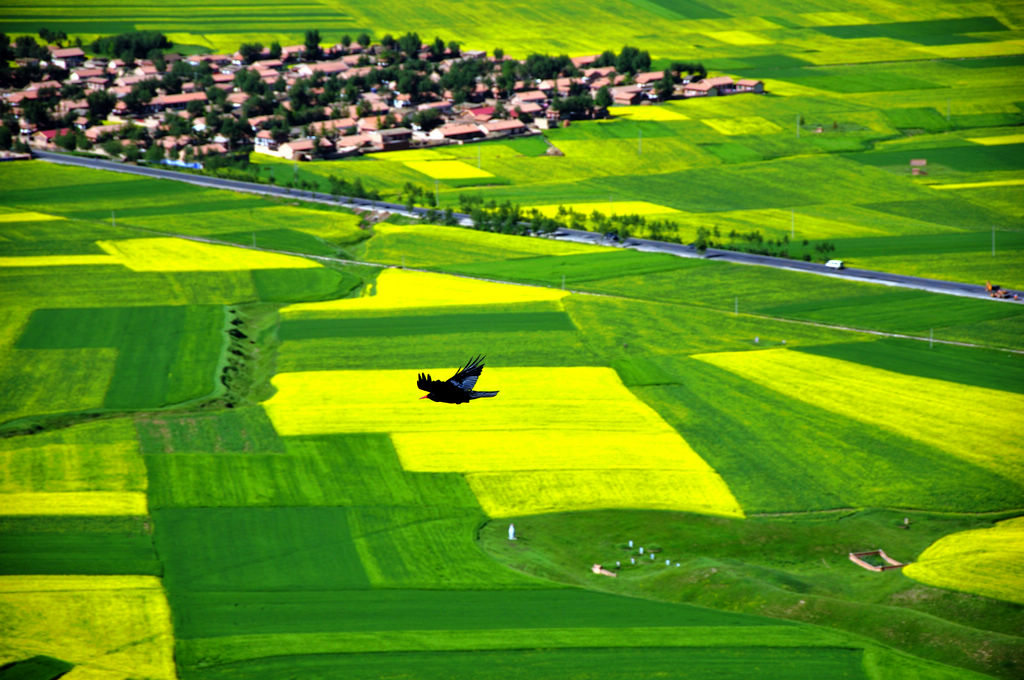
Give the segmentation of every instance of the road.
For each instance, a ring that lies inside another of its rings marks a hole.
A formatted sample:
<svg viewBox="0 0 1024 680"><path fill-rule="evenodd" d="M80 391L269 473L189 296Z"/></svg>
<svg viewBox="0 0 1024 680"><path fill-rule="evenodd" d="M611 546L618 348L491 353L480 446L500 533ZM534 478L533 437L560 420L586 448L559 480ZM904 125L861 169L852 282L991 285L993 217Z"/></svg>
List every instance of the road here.
<svg viewBox="0 0 1024 680"><path fill-rule="evenodd" d="M693 246L631 237L623 244L616 244L598 233L563 228L556 231L552 238L607 246L620 245L647 252L661 252L683 257L714 259L737 264L765 266L825 276L951 295L988 299L997 302L1024 303L1008 299L999 300L989 297L985 286L917 277L853 268L834 270L817 263L710 248L703 254L698 253ZM353 197L338 197L323 193L193 174L155 167L132 165L116 162L34 150L34 156L44 161L185 182L201 186L321 203L359 210L384 211L421 220L428 210L423 208L410 208L405 205ZM455 213L456 220L465 227L473 224L467 214Z"/></svg>

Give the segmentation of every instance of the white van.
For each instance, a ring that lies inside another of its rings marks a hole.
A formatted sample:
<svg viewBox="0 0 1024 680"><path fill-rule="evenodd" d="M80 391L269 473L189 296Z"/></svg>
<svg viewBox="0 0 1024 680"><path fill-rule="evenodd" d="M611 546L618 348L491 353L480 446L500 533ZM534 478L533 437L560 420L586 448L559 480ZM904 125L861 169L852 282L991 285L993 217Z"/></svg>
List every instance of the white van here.
<svg viewBox="0 0 1024 680"><path fill-rule="evenodd" d="M826 262L825 265L828 268L837 269L835 270L843 269L844 265L842 260L833 259Z"/></svg>

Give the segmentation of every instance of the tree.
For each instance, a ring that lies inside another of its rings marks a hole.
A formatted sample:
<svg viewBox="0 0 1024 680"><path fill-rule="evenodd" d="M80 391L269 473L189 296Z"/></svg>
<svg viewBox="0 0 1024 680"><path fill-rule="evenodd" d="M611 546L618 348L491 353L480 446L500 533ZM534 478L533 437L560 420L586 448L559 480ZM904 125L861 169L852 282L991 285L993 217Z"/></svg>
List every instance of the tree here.
<svg viewBox="0 0 1024 680"><path fill-rule="evenodd" d="M195 117L203 115L205 108L205 102L198 100L192 100L187 103L186 110L191 116Z"/></svg>
<svg viewBox="0 0 1024 680"><path fill-rule="evenodd" d="M161 143L152 143L144 155L145 161L153 163L158 163L165 158L165 150Z"/></svg>
<svg viewBox="0 0 1024 680"><path fill-rule="evenodd" d="M493 50L494 60L497 61L502 61L504 58L504 53L503 49L499 47Z"/></svg>
<svg viewBox="0 0 1024 680"><path fill-rule="evenodd" d="M365 49L371 44L371 39L369 35L365 32L359 34L357 38L358 44Z"/></svg>
<svg viewBox="0 0 1024 680"><path fill-rule="evenodd" d="M100 90L91 92L86 98L88 104L90 121L100 121L106 118L108 114L112 111L117 101L116 96L109 92Z"/></svg>
<svg viewBox="0 0 1024 680"><path fill-rule="evenodd" d="M13 135L10 129L5 125L0 126L0 150L7 150L11 149L13 139Z"/></svg>
<svg viewBox="0 0 1024 680"><path fill-rule="evenodd" d="M654 89L659 99L664 100L670 99L674 93L674 82L670 74L667 70L663 77L656 82Z"/></svg>
<svg viewBox="0 0 1024 680"><path fill-rule="evenodd" d="M402 36L398 41L398 47L402 53L411 57L415 57L418 53L422 45L420 38L416 32L409 32Z"/></svg>
<svg viewBox="0 0 1024 680"><path fill-rule="evenodd" d="M318 29L314 29L305 31L305 41L304 39L305 50L304 57L308 60L316 60L321 57L322 51L320 47L321 37Z"/></svg>
<svg viewBox="0 0 1024 680"><path fill-rule="evenodd" d="M607 108L612 105L613 99L609 89L606 84L599 89L595 99L595 105L600 108Z"/></svg>
<svg viewBox="0 0 1024 680"><path fill-rule="evenodd" d="M46 43L60 44L68 39L67 33L61 30L53 31L44 27L38 33L39 37Z"/></svg>
<svg viewBox="0 0 1024 680"><path fill-rule="evenodd" d="M103 150L112 157L118 157L122 155L124 151L123 146L119 140L112 138L104 142L102 145Z"/></svg>
<svg viewBox="0 0 1024 680"><path fill-rule="evenodd" d="M250 64L257 60L262 56L263 46L260 42L254 43L244 43L240 46L238 51L243 60L246 64Z"/></svg>
<svg viewBox="0 0 1024 680"><path fill-rule="evenodd" d="M450 53L451 57L459 57L461 53L459 45L457 41L453 40L448 43L447 47Z"/></svg>
<svg viewBox="0 0 1024 680"><path fill-rule="evenodd" d="M352 38L348 34L344 34L341 39L341 43L345 49L347 51L350 46L352 42Z"/></svg>
<svg viewBox="0 0 1024 680"><path fill-rule="evenodd" d="M268 56L272 59L281 59L282 49L278 41L275 41L270 44Z"/></svg>
<svg viewBox="0 0 1024 680"><path fill-rule="evenodd" d="M74 151L77 145L76 140L76 135L74 131L70 131L62 135L56 135L53 140L55 144L68 151Z"/></svg>

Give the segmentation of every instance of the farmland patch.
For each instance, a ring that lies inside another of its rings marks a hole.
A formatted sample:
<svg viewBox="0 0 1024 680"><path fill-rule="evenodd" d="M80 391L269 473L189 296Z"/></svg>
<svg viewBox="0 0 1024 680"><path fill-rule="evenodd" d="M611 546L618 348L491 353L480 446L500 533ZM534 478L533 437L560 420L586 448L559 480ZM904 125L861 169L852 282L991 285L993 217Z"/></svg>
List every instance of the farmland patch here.
<svg viewBox="0 0 1024 680"><path fill-rule="evenodd" d="M543 331L548 330L575 330L568 316L562 311L540 312L510 312L418 315L363 318L297 319L283 322L277 335L284 341L328 337L361 337L461 333L466 328L476 327L491 332Z"/></svg>
<svg viewBox="0 0 1024 680"><path fill-rule="evenodd" d="M459 161L449 160L430 160L428 161L405 161L406 166L433 179L449 180L454 179L466 179L489 178L494 174Z"/></svg>
<svg viewBox="0 0 1024 680"><path fill-rule="evenodd" d="M906 575L929 585L973 593L1024 605L1024 517L1001 521L991 528L966 531L945 536L930 546L910 565L903 570Z"/></svg>
<svg viewBox="0 0 1024 680"><path fill-rule="evenodd" d="M0 574L77 574L81 575L146 574L159 576L163 569L156 555L148 525L142 517L107 516L102 517L7 517L0 520L0 541L4 545L0 557Z"/></svg>
<svg viewBox="0 0 1024 680"><path fill-rule="evenodd" d="M748 116L744 117L722 118L704 118L701 122L722 134L731 136L742 135L752 135L775 134L783 131L778 125L759 116Z"/></svg>
<svg viewBox="0 0 1024 680"><path fill-rule="evenodd" d="M901 374L843 361L782 349L760 351L697 355L697 359L723 368L764 386L800 400L920 441L963 460L1005 477L1019 485L1024 483L1023 447L1017 444L1011 421L999 415L1024 410L1024 395ZM828 376L828 389L822 389L821 376ZM857 400L848 399L849 394L857 394Z"/></svg>
<svg viewBox="0 0 1024 680"><path fill-rule="evenodd" d="M542 288L497 283L431 273L388 269L381 272L374 282L365 288L363 297L310 303L294 304L281 309L281 314L286 319L323 317L346 311L407 309L475 304L485 301L492 303L506 303L551 300L558 300L569 293Z"/></svg>
<svg viewBox="0 0 1024 680"><path fill-rule="evenodd" d="M601 252L572 255L528 258L498 262L474 263L444 267L446 271L470 275L508 279L553 286L561 285L563 281L567 284L575 284L619 276L626 272L637 275L688 268L693 262L668 254L643 253L631 250L614 249Z"/></svg>
<svg viewBox="0 0 1024 680"><path fill-rule="evenodd" d="M144 272L214 271L294 268L314 268L322 266L303 258L206 243L177 238L154 238L150 239L132 239L116 241L100 241L99 245L120 263L133 271Z"/></svg>
<svg viewBox="0 0 1024 680"><path fill-rule="evenodd" d="M173 657L173 635L168 607L159 578L152 576L12 576L0 576L0 617L4 621L5 655L16 654L15 658L43 654L66 660L76 666L74 672L82 677L109 675L128 677L141 675L156 680L172 680L177 677Z"/></svg>
<svg viewBox="0 0 1024 680"><path fill-rule="evenodd" d="M614 106L609 108L609 114L614 117L619 118L625 118L636 121L676 121L687 120L689 117L673 109L662 106Z"/></svg>

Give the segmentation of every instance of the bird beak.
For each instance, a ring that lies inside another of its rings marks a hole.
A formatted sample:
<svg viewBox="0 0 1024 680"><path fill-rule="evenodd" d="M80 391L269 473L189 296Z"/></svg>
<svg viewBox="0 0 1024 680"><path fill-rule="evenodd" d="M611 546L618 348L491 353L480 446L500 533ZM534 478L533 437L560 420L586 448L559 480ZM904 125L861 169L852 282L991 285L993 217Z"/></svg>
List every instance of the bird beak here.
<svg viewBox="0 0 1024 680"><path fill-rule="evenodd" d="M424 399L429 397L429 394L419 397L421 398L419 399Z"/></svg>

